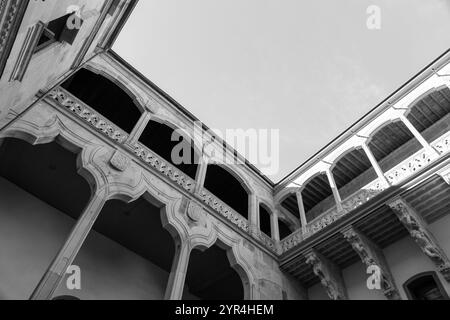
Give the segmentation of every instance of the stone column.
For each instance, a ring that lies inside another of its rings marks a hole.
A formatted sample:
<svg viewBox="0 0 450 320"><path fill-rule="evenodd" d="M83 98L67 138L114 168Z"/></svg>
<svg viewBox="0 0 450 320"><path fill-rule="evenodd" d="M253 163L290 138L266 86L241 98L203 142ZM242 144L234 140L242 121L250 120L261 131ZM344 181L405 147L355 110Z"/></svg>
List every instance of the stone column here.
<svg viewBox="0 0 450 320"><path fill-rule="evenodd" d="M375 157L370 149L366 143L362 143L362 147L372 166L376 172L379 179L386 187L387 187L391 186L387 179L377 161Z"/></svg>
<svg viewBox="0 0 450 320"><path fill-rule="evenodd" d="M427 223L402 199L397 199L388 205L397 216L401 222L409 232L410 235L425 255L433 262L436 267L437 271L441 273L448 282L450 282L450 262L447 256L440 247L437 241L432 234L427 228Z"/></svg>
<svg viewBox="0 0 450 320"><path fill-rule="evenodd" d="M249 194L249 207L248 205L249 212L248 214L249 218L250 234L254 236L258 236L259 230L259 222L258 215L259 211L257 198L255 194L251 194L250 196Z"/></svg>
<svg viewBox="0 0 450 320"><path fill-rule="evenodd" d="M189 241L183 241L177 245L171 271L166 289L165 300L182 300L185 284L185 280L189 263L191 249Z"/></svg>
<svg viewBox="0 0 450 320"><path fill-rule="evenodd" d="M414 126L404 115L400 115L400 120L404 123L414 136L429 153L435 155L440 156L440 153L431 146Z"/></svg>
<svg viewBox="0 0 450 320"><path fill-rule="evenodd" d="M360 257L362 262L367 268L376 267L380 271L379 283L379 290L381 290L388 300L401 300L401 298L382 250L368 238L353 227L349 227L348 229L341 231L347 241L351 244L353 249Z"/></svg>
<svg viewBox="0 0 450 320"><path fill-rule="evenodd" d="M138 122L131 133L128 139L128 144L133 145L137 142L146 128L148 124L151 119L152 115L149 111L145 111L142 115Z"/></svg>
<svg viewBox="0 0 450 320"><path fill-rule="evenodd" d="M329 168L327 168L326 173L330 186L332 190L333 194L336 204L338 211L343 211L342 202L336 183L334 179L334 177L331 171L331 167Z"/></svg>
<svg viewBox="0 0 450 320"><path fill-rule="evenodd" d="M279 222L279 214L277 210L276 210L272 212L271 219L271 229L272 239L275 241L280 241Z"/></svg>
<svg viewBox="0 0 450 320"><path fill-rule="evenodd" d="M301 226L303 234L305 234L307 229L306 227L308 223L307 220L306 214L303 201L302 193L300 190L296 192L296 194L299 210Z"/></svg>
<svg viewBox="0 0 450 320"><path fill-rule="evenodd" d="M330 299L335 300L348 300L345 284L342 275L341 271L338 266L316 251L312 250L305 254L306 263L312 266L314 273L320 280L322 285L325 289Z"/></svg>
<svg viewBox="0 0 450 320"><path fill-rule="evenodd" d="M196 181L195 194L199 194L202 189L203 189L206 177L208 165L208 159L205 157L203 157L200 162L198 166L198 169L196 175Z"/></svg>
<svg viewBox="0 0 450 320"><path fill-rule="evenodd" d="M107 199L108 194L105 188L103 188L95 193L89 204L82 214L64 245L58 254L34 291L31 297L32 300L46 300L51 299L53 294L63 279L68 268L73 262L99 215Z"/></svg>

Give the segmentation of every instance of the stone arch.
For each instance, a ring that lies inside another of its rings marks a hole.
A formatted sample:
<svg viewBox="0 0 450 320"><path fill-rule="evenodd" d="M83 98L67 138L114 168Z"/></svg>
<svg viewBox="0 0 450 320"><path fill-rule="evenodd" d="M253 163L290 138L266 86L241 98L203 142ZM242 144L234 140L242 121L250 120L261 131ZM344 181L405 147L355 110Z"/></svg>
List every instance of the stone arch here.
<svg viewBox="0 0 450 320"><path fill-rule="evenodd" d="M371 134L367 142L368 146L382 170L385 173L415 153L421 150L423 147L404 123L399 119L388 120L376 128Z"/></svg>
<svg viewBox="0 0 450 320"><path fill-rule="evenodd" d="M195 142L185 130L178 127L167 119L152 116L152 117L138 138L139 142L185 173L195 180L199 165L202 158L202 154ZM179 163L172 159L173 151L178 151L177 155L182 156L181 163ZM178 140L174 140L173 137L178 138ZM188 152L185 152L187 147Z"/></svg>
<svg viewBox="0 0 450 320"><path fill-rule="evenodd" d="M90 62L83 66L83 68L88 70L94 73L102 76L106 78L117 85L131 97L132 97L134 102L138 108L142 113L147 110L147 108L144 103L143 95L139 92L132 86L131 87L130 82L125 81L125 79L121 77L114 76L111 71L102 65Z"/></svg>
<svg viewBox="0 0 450 320"><path fill-rule="evenodd" d="M233 170L230 166L215 162L209 162L207 167L204 185L204 188L245 218L248 219L249 215L249 200L252 196L254 191L250 184L247 183L236 170Z"/></svg>
<svg viewBox="0 0 450 320"><path fill-rule="evenodd" d="M66 81L61 84L61 87L90 107L104 116L109 120L126 132L130 134L136 126L141 118L144 110L133 94L126 86L108 74L103 72L96 72L88 68L83 68L72 74Z"/></svg>
<svg viewBox="0 0 450 320"><path fill-rule="evenodd" d="M214 161L208 161L208 165L215 165L219 166L226 171L236 179L246 191L247 192L249 196L254 195L256 191L255 190L252 185L240 171L233 165L225 164L221 162L212 160Z"/></svg>
<svg viewBox="0 0 450 320"><path fill-rule="evenodd" d="M377 174L362 146L353 146L341 154L334 162L330 169L333 175L339 193L343 201L347 198L376 179L377 179Z"/></svg>
<svg viewBox="0 0 450 320"><path fill-rule="evenodd" d="M428 143L432 143L443 134L450 131L450 89L446 84L439 87L431 89L420 96L412 103L409 106L405 114L405 116L422 135Z"/></svg>
<svg viewBox="0 0 450 320"><path fill-rule="evenodd" d="M230 267L238 274L242 284L243 294L243 300L253 300L254 298L255 289L254 285L256 278L254 275L255 273L252 266L248 263L248 259L245 259L242 254L242 240L222 228L215 226L215 232L214 236L208 239L204 238L198 238L194 236L192 240L193 245L191 255L193 250L200 250L202 253L216 246L225 251L228 261Z"/></svg>
<svg viewBox="0 0 450 320"><path fill-rule="evenodd" d="M107 179L103 171L95 164L93 160L97 153L101 151L103 147L83 138L71 131L56 115L50 124L45 127L39 127L28 122L18 120L3 131L0 135L0 141L7 138L14 138L22 140L32 145L38 145L47 144L52 142L56 142L66 149L77 154L77 166L78 174L82 176L88 183L91 189L91 195L95 194L95 192L106 185Z"/></svg>

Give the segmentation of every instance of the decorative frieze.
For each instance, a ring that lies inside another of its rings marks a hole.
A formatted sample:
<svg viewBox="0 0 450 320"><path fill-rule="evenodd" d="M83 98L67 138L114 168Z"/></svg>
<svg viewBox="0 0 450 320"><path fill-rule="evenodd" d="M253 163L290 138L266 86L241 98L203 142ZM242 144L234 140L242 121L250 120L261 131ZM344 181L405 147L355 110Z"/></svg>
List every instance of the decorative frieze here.
<svg viewBox="0 0 450 320"><path fill-rule="evenodd" d="M314 274L320 279L322 285L325 289L330 299L335 300L346 300L348 299L345 285L342 276L341 271L338 266L337 266L315 250L313 250L305 255L306 263L312 266Z"/></svg>
<svg viewBox="0 0 450 320"><path fill-rule="evenodd" d="M167 177L172 181L176 183L182 187L187 191L192 192L195 186L195 181L179 170L175 168L172 164L164 160L142 144L140 143L136 143L132 150L135 155L142 160L148 165L159 172Z"/></svg>
<svg viewBox="0 0 450 320"><path fill-rule="evenodd" d="M200 193L200 197L202 201L224 217L230 221L241 229L248 233L249 231L249 224L247 220L242 216L234 210L232 209L219 199L207 190L203 189Z"/></svg>
<svg viewBox="0 0 450 320"><path fill-rule="evenodd" d="M432 235L432 233L427 230L427 223L402 199L398 199L388 205L397 216L401 222L409 232L412 238L423 252L435 265L437 269L444 277L450 283L450 262L448 258Z"/></svg>
<svg viewBox="0 0 450 320"><path fill-rule="evenodd" d="M48 94L48 97L52 99L70 111L87 124L98 131L101 132L110 139L122 145L128 138L128 134L109 121L104 117L73 96L65 90L61 88L56 88Z"/></svg>
<svg viewBox="0 0 450 320"><path fill-rule="evenodd" d="M368 268L375 265L380 271L380 288L388 300L401 300L400 295L386 261L382 250L363 234L353 228L350 228L342 232L345 238L351 245L354 250L359 256L364 265Z"/></svg>
<svg viewBox="0 0 450 320"><path fill-rule="evenodd" d="M28 5L29 0L2 0L0 3L0 77L2 76L3 72L18 31L24 14Z"/></svg>

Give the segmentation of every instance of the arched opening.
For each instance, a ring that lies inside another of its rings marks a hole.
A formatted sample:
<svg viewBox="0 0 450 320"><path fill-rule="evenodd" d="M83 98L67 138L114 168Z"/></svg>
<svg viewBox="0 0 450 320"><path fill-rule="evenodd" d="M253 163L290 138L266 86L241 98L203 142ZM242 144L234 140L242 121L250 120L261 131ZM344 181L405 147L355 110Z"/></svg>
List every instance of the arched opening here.
<svg viewBox="0 0 450 320"><path fill-rule="evenodd" d="M231 267L229 259L227 255L227 251L216 245L215 245L203 252L199 250L193 250L190 257L188 270L186 280L185 292L188 291L197 298L203 300L244 300L244 288L242 280L239 274ZM186 299L189 297L184 294L183 298Z"/></svg>
<svg viewBox="0 0 450 320"><path fill-rule="evenodd" d="M278 222L279 226L280 240L284 240L286 238L290 235L292 234L292 232L288 225L281 219L279 219Z"/></svg>
<svg viewBox="0 0 450 320"><path fill-rule="evenodd" d="M259 208L260 218L260 228L261 232L262 232L270 237L272 237L271 216L270 210L264 205L260 204Z"/></svg>
<svg viewBox="0 0 450 320"><path fill-rule="evenodd" d="M127 203L120 200L111 200L106 203L87 238L73 263L81 269L81 290L77 290L77 295L83 300L163 300L165 294L175 252L175 244L171 233L163 227L162 216L165 210L159 203L148 194L146 194L133 202ZM71 293L65 285L68 274L57 291L55 295L66 295Z"/></svg>
<svg viewBox="0 0 450 320"><path fill-rule="evenodd" d="M356 149L346 153L345 155L338 160L332 171L339 193L343 200L344 200L377 178L376 170L372 166L370 161L363 149Z"/></svg>
<svg viewBox="0 0 450 320"><path fill-rule="evenodd" d="M205 188L216 196L241 215L248 219L248 207L249 195L246 189L242 185L234 176L221 166L212 164L208 165L204 186Z"/></svg>
<svg viewBox="0 0 450 320"><path fill-rule="evenodd" d="M446 85L430 92L413 104L408 114L407 118L424 137L429 143L431 143L450 130L450 90Z"/></svg>
<svg viewBox="0 0 450 320"><path fill-rule="evenodd" d="M168 126L155 121L150 121L141 136L139 141L164 159L170 162L178 169L186 174L193 179L195 179L199 161L199 155L196 153L191 141L183 136L177 133L176 131L174 135L175 130Z"/></svg>
<svg viewBox="0 0 450 320"><path fill-rule="evenodd" d="M327 175L323 173L321 173L309 181L305 186L302 191L302 196L306 217L308 223L328 210L334 207L336 204L335 200L333 196L333 192L330 186Z"/></svg>
<svg viewBox="0 0 450 320"><path fill-rule="evenodd" d="M382 170L385 173L397 165L422 149L422 146L407 127L402 121L395 121L379 128L372 136L368 145Z"/></svg>
<svg viewBox="0 0 450 320"><path fill-rule="evenodd" d="M22 140L7 138L0 142L0 300L20 300L29 299L32 293L65 242L76 222L87 205L91 196L91 188L87 181L77 173L77 154L66 149L56 142L34 146Z"/></svg>
<svg viewBox="0 0 450 320"><path fill-rule="evenodd" d="M282 207L288 211L294 217L299 221L300 221L300 214L298 202L297 197L295 193L291 193L280 203Z"/></svg>
<svg viewBox="0 0 450 320"><path fill-rule="evenodd" d="M409 280L404 284L404 288L409 300L449 300L448 295L442 285L436 273L434 272L427 272L415 276Z"/></svg>
<svg viewBox="0 0 450 320"><path fill-rule="evenodd" d="M98 112L127 133L131 133L133 129L141 117L141 113L132 97L119 86L112 81L101 75L92 72L86 69L81 69L65 82L61 85L65 89L92 108Z"/></svg>

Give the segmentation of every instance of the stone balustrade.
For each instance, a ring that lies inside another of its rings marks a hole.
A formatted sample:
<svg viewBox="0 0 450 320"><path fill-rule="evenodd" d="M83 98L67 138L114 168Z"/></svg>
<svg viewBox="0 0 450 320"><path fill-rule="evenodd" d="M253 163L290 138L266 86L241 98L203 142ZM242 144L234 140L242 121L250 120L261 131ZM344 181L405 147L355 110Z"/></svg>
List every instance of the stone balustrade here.
<svg viewBox="0 0 450 320"><path fill-rule="evenodd" d="M288 237L281 241L280 245L282 253L286 252L297 246L303 241L337 221L360 206L367 202L386 189L380 179L376 179L350 196L342 202L343 211L338 211L335 205L331 208L307 224L305 231L301 229L297 231ZM437 155L430 150L422 149L387 172L385 175L391 185L395 185L405 180L426 167L437 158ZM450 150L450 132L448 132L434 141L431 146L439 152L441 156L447 154Z"/></svg>

